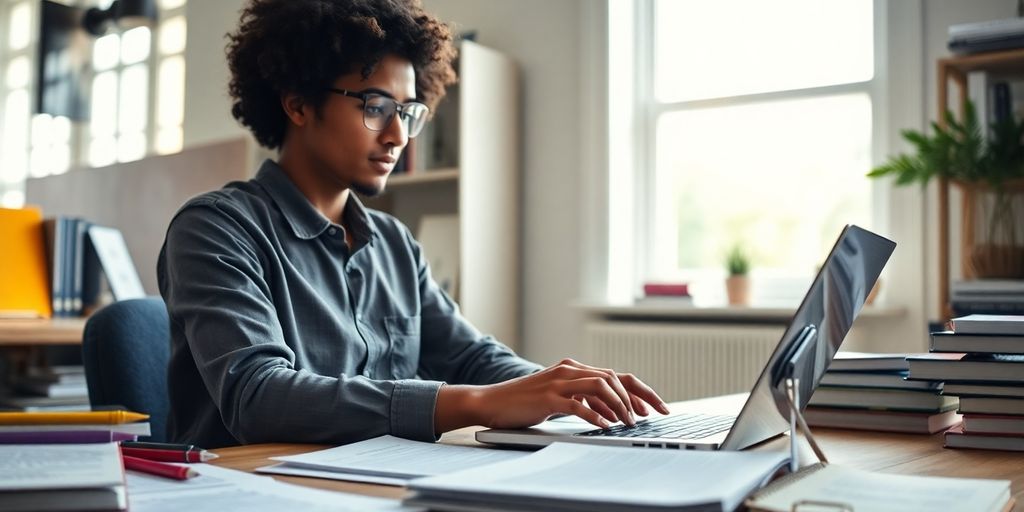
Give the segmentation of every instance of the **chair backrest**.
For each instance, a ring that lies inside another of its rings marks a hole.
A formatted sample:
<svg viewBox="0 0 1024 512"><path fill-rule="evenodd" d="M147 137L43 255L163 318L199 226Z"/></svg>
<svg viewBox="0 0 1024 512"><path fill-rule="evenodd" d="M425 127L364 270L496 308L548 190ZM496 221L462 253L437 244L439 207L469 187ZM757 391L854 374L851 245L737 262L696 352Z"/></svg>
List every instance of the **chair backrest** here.
<svg viewBox="0 0 1024 512"><path fill-rule="evenodd" d="M166 420L169 407L166 378L169 355L169 320L164 302L158 298L144 298L117 302L105 307L93 315L86 323L83 340L83 358L91 406L123 406L132 411L148 414L152 433L148 440L159 442L166 440Z"/></svg>

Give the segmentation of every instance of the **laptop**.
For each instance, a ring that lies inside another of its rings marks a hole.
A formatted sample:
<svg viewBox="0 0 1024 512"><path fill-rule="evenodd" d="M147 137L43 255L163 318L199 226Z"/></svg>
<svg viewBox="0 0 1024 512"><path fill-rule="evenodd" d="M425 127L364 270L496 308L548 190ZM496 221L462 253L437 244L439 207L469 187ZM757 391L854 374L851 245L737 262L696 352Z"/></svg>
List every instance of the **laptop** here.
<svg viewBox="0 0 1024 512"><path fill-rule="evenodd" d="M670 404L673 414L640 420L632 428L620 423L603 430L572 416L552 419L527 429L490 429L477 432L476 439L483 443L521 447L541 447L556 441L675 449L740 450L780 435L789 429L789 403L785 383L787 376L797 380L798 406L803 410L863 306L867 297L896 246L894 242L860 227L848 225L843 230L749 394L737 396L739 415L715 414L700 410L699 401Z"/></svg>

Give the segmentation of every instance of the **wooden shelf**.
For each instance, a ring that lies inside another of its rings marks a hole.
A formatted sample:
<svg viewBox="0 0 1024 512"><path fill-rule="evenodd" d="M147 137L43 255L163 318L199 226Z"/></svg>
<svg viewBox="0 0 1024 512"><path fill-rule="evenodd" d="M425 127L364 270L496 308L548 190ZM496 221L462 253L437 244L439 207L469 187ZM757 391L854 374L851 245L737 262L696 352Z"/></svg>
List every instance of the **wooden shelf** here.
<svg viewBox="0 0 1024 512"><path fill-rule="evenodd" d="M458 180L459 176L459 168L446 168L423 171L418 170L411 173L396 175L389 178L387 184L387 189L403 188L418 185L445 182L453 182Z"/></svg>
<svg viewBox="0 0 1024 512"><path fill-rule="evenodd" d="M61 318L59 319L39 319L35 320L9 319L0 319L0 346L68 345L76 345L81 343L87 318Z"/></svg>
<svg viewBox="0 0 1024 512"><path fill-rule="evenodd" d="M949 82L953 82L956 88L956 104L959 110L959 116L963 118L968 97L968 72L982 71L1008 75L1024 75L1024 49L1011 50L988 52L943 58L937 60L937 109L939 126L946 128L946 119L944 114L948 108L951 90ZM952 275L950 266L950 228L951 224L949 201L952 182L946 177L940 177L938 187L938 278L938 303L941 320L949 320L952 316L950 286ZM962 208L965 212L973 207L969 202L968 195L963 195L962 200Z"/></svg>
<svg viewBox="0 0 1024 512"><path fill-rule="evenodd" d="M939 67L946 67L950 70L964 74L974 71L1019 72L1024 64L1024 48L1004 51L990 52L944 58L939 60Z"/></svg>

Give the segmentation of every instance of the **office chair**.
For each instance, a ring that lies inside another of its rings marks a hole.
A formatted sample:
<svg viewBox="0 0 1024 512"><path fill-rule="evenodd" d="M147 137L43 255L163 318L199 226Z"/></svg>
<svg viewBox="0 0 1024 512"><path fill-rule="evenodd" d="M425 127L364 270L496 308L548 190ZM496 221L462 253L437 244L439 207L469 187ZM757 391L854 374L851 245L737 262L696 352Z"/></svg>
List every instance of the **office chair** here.
<svg viewBox="0 0 1024 512"><path fill-rule="evenodd" d="M90 403L94 408L104 406L122 406L133 411L148 414L152 435L144 439L156 442L166 441L166 422L169 406L166 378L169 355L169 321L165 305L160 298L145 298L116 302L101 309L87 320L84 332L82 351Z"/></svg>

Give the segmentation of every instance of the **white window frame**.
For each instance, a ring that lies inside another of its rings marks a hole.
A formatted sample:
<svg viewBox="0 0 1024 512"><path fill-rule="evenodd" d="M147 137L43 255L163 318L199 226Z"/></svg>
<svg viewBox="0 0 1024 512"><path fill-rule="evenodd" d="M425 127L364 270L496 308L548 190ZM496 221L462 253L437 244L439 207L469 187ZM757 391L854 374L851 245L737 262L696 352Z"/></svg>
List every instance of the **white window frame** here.
<svg viewBox="0 0 1024 512"><path fill-rule="evenodd" d="M887 134L887 119L883 114L886 107L886 27L885 20L886 0L873 0L874 72L870 81L700 100L676 102L660 104L654 96L654 0L634 0L634 11L633 85L634 144L632 154L635 187L633 201L635 205L633 223L634 243L633 268L630 293L622 289L623 279L609 276L609 284L620 282L619 290L609 289L608 297L614 300L627 298L626 293L635 296L643 281L656 270L654 247L657 206L655 185L656 125L659 116L666 113L698 108L736 106L778 100L789 100L855 93L865 93L870 99L872 107L871 157L873 166L884 159ZM888 187L878 179L872 185L872 220L876 229L883 229L888 223ZM767 286L803 287L801 279L786 279ZM619 272L612 266L610 272Z"/></svg>

